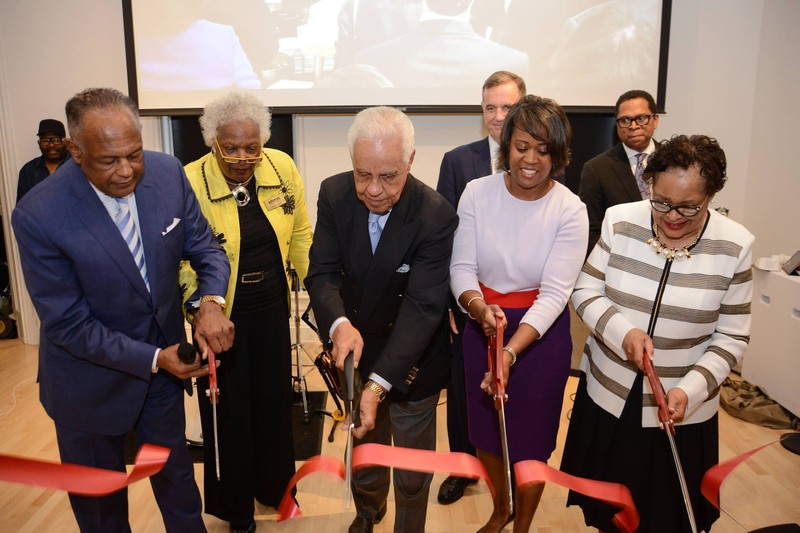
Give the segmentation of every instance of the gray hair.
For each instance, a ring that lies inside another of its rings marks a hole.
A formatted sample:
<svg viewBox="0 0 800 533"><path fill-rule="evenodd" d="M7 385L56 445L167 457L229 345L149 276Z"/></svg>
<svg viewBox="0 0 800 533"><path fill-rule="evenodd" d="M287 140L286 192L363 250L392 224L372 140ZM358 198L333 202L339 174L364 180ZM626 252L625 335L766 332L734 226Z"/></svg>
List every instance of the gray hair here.
<svg viewBox="0 0 800 533"><path fill-rule="evenodd" d="M108 88L89 88L75 95L66 103L65 110L70 136L74 142L80 144L80 139L83 132L83 119L88 112L95 110L105 110L117 108L123 108L130 111L135 124L141 128L138 112L138 108L135 102L130 98L116 89Z"/></svg>
<svg viewBox="0 0 800 533"><path fill-rule="evenodd" d="M354 148L357 141L362 140L379 141L399 136L401 140L403 161L408 162L414 149L414 127L407 115L396 108L382 106L366 108L357 114L348 132L347 139L351 159L354 154Z"/></svg>
<svg viewBox="0 0 800 533"><path fill-rule="evenodd" d="M199 119L204 142L209 148L213 147L215 138L219 128L234 122L252 122L258 126L262 145L266 143L270 136L271 114L269 110L259 99L252 95L243 93L231 92L208 103L204 109L204 113Z"/></svg>

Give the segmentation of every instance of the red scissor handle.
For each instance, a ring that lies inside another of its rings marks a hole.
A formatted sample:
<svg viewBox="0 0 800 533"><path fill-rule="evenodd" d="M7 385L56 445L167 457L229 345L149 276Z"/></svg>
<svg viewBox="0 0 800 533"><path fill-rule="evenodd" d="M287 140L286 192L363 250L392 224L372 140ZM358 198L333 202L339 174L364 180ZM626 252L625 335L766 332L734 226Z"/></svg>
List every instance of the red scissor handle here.
<svg viewBox="0 0 800 533"><path fill-rule="evenodd" d="M664 429L675 435L675 429L669 413L667 402L666 394L662 384L656 373L652 362L646 352L643 357L643 367L651 386L658 409L658 417Z"/></svg>
<svg viewBox="0 0 800 533"><path fill-rule="evenodd" d="M209 388L207 393L209 400L212 404L218 403L220 393L217 382L217 375L216 360L214 352L209 348L207 348L207 357L209 372L208 376L209 378Z"/></svg>
<svg viewBox="0 0 800 533"><path fill-rule="evenodd" d="M489 369L493 376L494 382L494 397L495 407L498 411L508 398L505 391L504 378L503 351L504 328L498 320L495 329L495 335L489 336L488 347L488 363Z"/></svg>

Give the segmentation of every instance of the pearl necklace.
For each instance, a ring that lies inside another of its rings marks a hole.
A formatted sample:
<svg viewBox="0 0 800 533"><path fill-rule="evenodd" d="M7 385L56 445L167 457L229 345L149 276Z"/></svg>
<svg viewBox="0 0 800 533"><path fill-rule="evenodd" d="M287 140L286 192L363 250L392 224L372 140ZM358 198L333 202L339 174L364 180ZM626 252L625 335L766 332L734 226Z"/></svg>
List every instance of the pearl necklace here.
<svg viewBox="0 0 800 533"><path fill-rule="evenodd" d="M246 187L247 187L254 177L254 173L244 182L237 182L224 178L228 185L237 185L231 191L232 195L236 201L239 207L244 207L250 202L250 194Z"/></svg>
<svg viewBox="0 0 800 533"><path fill-rule="evenodd" d="M653 230L654 236L648 239L646 242L656 254L664 256L668 261L689 259L691 256L690 249L695 246L699 240L702 230L698 231L694 240L689 246L673 248L666 245L659 239L657 225L653 223Z"/></svg>

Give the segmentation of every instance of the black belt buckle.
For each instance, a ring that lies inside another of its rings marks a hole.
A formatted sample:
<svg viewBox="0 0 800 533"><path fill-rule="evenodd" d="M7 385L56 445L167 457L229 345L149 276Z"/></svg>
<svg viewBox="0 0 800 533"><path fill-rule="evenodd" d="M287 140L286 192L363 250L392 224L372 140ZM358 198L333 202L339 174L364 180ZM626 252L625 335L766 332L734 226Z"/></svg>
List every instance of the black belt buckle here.
<svg viewBox="0 0 800 533"><path fill-rule="evenodd" d="M260 271L256 272L246 273L242 274L240 279L243 284L254 284L262 282L264 279L264 271Z"/></svg>

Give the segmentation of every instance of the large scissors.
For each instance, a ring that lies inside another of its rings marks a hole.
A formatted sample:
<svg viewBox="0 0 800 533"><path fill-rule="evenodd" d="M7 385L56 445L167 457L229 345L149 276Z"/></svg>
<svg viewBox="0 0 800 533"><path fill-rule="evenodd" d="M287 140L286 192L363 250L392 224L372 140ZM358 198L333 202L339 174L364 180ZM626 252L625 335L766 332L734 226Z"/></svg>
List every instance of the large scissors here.
<svg viewBox="0 0 800 533"><path fill-rule="evenodd" d="M345 505L348 510L351 508L352 495L352 463L353 441L353 430L355 426L355 415L354 410L359 408L354 404L355 390L354 353L351 350L346 357L344 363L345 393L345 398L347 413L346 419L347 427L347 435L345 455L345 469L346 473L345 486Z"/></svg>
<svg viewBox="0 0 800 533"><path fill-rule="evenodd" d="M509 512L514 513L514 501L511 477L511 468L509 455L504 406L508 399L504 383L503 356L503 339L504 327L498 322L495 327L495 334L489 338L488 347L488 364L494 380L494 402L498 415L503 461L504 473L506 481Z"/></svg>
<svg viewBox="0 0 800 533"><path fill-rule="evenodd" d="M220 468L218 438L217 409L217 405L219 397L219 389L217 385L217 375L215 355L211 349L207 347L207 353L209 373L209 387L205 392L209 398L212 408L212 413L214 440L215 458L216 477L219 482L220 479ZM190 343L183 342L179 344L177 351L179 359L186 364L190 364L194 362L196 357L196 350Z"/></svg>
<svg viewBox="0 0 800 533"><path fill-rule="evenodd" d="M691 529L693 533L697 533L697 529L687 484L678 453L674 437L675 433L674 425L669 413L665 391L661 382L656 373L652 362L646 352L643 357L643 365L645 373L650 383L658 408L658 417L664 430L669 442L678 477L681 490Z"/></svg>

